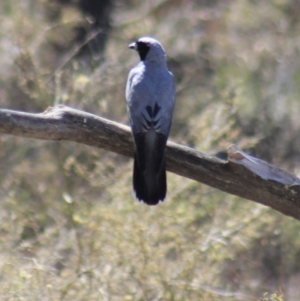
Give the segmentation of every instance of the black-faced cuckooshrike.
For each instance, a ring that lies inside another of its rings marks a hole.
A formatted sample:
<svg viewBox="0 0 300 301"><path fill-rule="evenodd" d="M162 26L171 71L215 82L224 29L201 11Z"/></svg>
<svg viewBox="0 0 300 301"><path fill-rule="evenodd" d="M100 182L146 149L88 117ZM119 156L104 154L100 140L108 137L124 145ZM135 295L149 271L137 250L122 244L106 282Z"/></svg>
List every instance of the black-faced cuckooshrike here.
<svg viewBox="0 0 300 301"><path fill-rule="evenodd" d="M165 149L171 125L173 111L175 103L175 87L173 75L167 69L165 52L161 44L155 39L148 37L144 37L129 45L129 48L136 50L140 56L141 62L130 71L127 82L126 91L127 108L135 144L135 153L133 175L133 191L136 198L140 201L144 202L149 205L155 205L165 200L167 188L165 160Z"/></svg>

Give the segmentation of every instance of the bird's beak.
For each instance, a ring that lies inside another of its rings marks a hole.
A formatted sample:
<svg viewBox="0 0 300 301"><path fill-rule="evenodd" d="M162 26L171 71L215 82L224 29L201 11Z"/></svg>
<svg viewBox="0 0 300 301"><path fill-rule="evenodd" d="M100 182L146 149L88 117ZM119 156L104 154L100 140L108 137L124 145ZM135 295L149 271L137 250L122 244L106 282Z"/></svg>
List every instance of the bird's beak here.
<svg viewBox="0 0 300 301"><path fill-rule="evenodd" d="M134 42L130 44L129 43L128 48L132 49L136 49L136 42Z"/></svg>

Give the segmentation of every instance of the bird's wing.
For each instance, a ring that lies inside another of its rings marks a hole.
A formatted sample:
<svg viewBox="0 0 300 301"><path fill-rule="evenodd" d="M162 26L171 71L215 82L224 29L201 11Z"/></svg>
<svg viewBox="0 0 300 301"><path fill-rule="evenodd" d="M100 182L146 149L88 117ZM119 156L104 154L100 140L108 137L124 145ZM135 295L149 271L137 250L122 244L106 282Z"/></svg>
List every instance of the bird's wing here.
<svg viewBox="0 0 300 301"><path fill-rule="evenodd" d="M126 91L127 107L133 133L145 132L152 128L159 133L163 133L164 135L168 136L171 124L173 111L175 103L175 86L173 76L165 69L160 73L152 75L147 75L143 74L141 69L136 67L130 72L127 83Z"/></svg>

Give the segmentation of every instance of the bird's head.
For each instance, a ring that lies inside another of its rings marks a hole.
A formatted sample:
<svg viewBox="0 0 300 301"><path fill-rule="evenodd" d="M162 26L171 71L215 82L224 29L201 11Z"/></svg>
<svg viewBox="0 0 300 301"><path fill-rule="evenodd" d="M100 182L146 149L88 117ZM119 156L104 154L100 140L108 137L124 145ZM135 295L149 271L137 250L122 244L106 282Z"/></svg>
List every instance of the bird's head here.
<svg viewBox="0 0 300 301"><path fill-rule="evenodd" d="M165 63L166 59L166 57L164 49L160 43L160 42L153 38L149 37L143 37L141 38L135 42L131 43L128 47L137 51L140 57L141 61L156 62L161 63Z"/></svg>

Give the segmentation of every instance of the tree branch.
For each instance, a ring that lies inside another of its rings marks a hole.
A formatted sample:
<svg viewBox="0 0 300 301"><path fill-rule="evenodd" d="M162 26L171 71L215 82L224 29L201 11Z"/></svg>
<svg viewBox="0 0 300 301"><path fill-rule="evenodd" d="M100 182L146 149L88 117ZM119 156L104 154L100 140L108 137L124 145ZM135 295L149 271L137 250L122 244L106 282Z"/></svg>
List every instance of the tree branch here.
<svg viewBox="0 0 300 301"><path fill-rule="evenodd" d="M170 142L167 143L167 170L177 174L211 186L226 192L270 207L284 214L300 220L300 180L293 176L263 161L253 158L234 148L229 149L229 161L222 160L199 152L193 149ZM126 156L133 157L134 148L130 128L115 122L81 111L60 105L54 108L50 108L43 113L34 114L2 109L0 111L0 133L46 140L68 140L108 150Z"/></svg>

